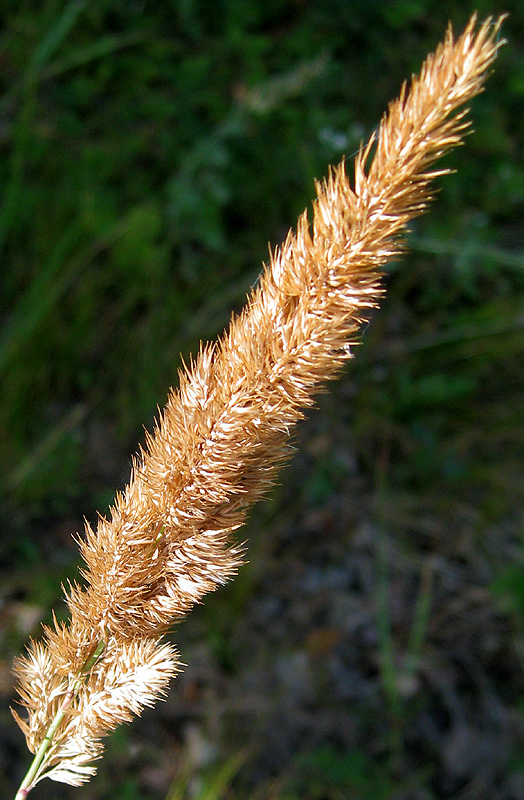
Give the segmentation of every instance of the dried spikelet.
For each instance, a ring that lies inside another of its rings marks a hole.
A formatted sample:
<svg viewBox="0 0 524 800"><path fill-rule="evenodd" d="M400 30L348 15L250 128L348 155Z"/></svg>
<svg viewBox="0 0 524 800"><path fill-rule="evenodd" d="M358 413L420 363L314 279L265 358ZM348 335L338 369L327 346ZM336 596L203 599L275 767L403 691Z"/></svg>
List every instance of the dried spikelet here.
<svg viewBox="0 0 524 800"><path fill-rule="evenodd" d="M121 724L129 721L164 693L169 681L178 671L176 654L172 646L151 638L123 640L111 638L104 647L104 659L98 660L85 677L72 673L66 678L57 673L50 652L50 641L46 649L40 643L34 643L27 657L19 660L17 668L21 680L20 697L29 714L28 723L15 716L25 735L28 748L32 753L36 753L52 721L60 711L65 710L62 723L46 752L38 780L47 777L73 785L80 785L96 771L90 764L102 751L101 738ZM64 709L64 697L71 701Z"/></svg>
<svg viewBox="0 0 524 800"><path fill-rule="evenodd" d="M89 528L80 546L85 565L86 588L70 586L67 597L71 621L47 632L45 648L37 644L18 667L21 700L28 710L28 722L19 721L33 753L39 747L67 692L75 691L46 755L45 773L58 780L79 784L93 772L88 762L99 754L99 737L153 701L177 669L173 652L157 638L171 622L235 572L241 560L241 549L230 544L230 533L243 524L248 507L264 494L289 451L289 434L321 386L339 373L381 293L380 278L384 263L402 248L399 239L410 219L425 210L431 180L446 170L432 171L431 166L445 151L459 144L468 124L459 108L481 91L484 78L498 51L498 24L488 19L475 34L475 16L457 42L449 29L444 42L425 62L420 76L390 106L377 133L356 157L354 185L351 189L343 163L318 187L311 230L306 212L271 258L242 313L232 321L228 331L216 345L203 347L196 361L181 373L179 390L171 393L154 433L135 461L130 483L116 500L109 519L100 518L96 531ZM102 646L104 651L81 682L92 654Z"/></svg>

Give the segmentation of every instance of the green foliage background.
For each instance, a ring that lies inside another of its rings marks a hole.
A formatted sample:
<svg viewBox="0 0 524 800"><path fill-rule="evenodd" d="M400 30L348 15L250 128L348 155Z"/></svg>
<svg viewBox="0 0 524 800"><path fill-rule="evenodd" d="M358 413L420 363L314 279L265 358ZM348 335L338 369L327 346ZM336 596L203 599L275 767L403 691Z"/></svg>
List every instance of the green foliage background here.
<svg viewBox="0 0 524 800"><path fill-rule="evenodd" d="M475 134L446 163L458 171L445 179L431 213L413 225L412 253L391 267L385 309L375 318L352 369L347 403L342 383L336 404L323 403L324 413L341 423L362 473L372 476L387 458L389 518L406 535L421 512L444 531L475 515L473 547L482 550L484 530L510 530L511 558L521 554L523 482L524 251L522 246L524 197L522 112L524 108L524 9L518 0L505 2L434 0L225 0L1 2L0 45L0 289L1 293L0 372L1 552L5 602L15 597L45 608L56 601L60 579L70 573L75 554L67 541L71 526L106 510L115 490L127 479L130 456L174 380L180 360L225 327L232 309L239 309L267 254L267 242L278 243L314 194L313 180L326 174L328 165L353 154L377 124L387 104L441 38L449 19L458 31L476 7L480 17L510 12L503 33L508 40L485 91L473 104ZM340 485L344 466L327 456L317 459L306 475L298 465L301 502L320 507ZM492 574L495 603L503 596L518 629L523 620L522 575L518 561L510 570L502 562ZM11 620L1 646L6 665L25 637L27 629ZM339 794L301 787L301 797L343 797ZM360 795L366 798L376 784L366 778ZM357 752L355 760L369 771L368 756Z"/></svg>

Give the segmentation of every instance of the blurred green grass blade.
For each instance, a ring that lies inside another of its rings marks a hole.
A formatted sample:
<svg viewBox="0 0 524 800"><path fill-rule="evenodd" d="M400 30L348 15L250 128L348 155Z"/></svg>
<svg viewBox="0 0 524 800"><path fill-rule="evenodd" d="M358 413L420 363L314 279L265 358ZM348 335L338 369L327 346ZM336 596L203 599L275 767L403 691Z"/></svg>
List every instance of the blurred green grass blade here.
<svg viewBox="0 0 524 800"><path fill-rule="evenodd" d="M229 282L221 291L206 297L198 309L181 324L181 337L186 340L200 336L202 331L210 331L214 333L217 326L215 321L220 320L218 330L227 323L232 308L244 302L252 287L256 285L260 272L252 272L238 280Z"/></svg>
<svg viewBox="0 0 524 800"><path fill-rule="evenodd" d="M43 269L22 298L12 314L9 322L0 339L0 374L8 365L10 360L23 344L27 337L31 335L74 276L68 269L61 276L57 276L64 263L64 259L79 239L79 230L75 224L70 231L62 237L61 241Z"/></svg>
<svg viewBox="0 0 524 800"><path fill-rule="evenodd" d="M201 793L199 800L225 800L227 791L233 778L237 773L246 759L246 753L242 751L232 756L212 777L204 787Z"/></svg>
<svg viewBox="0 0 524 800"><path fill-rule="evenodd" d="M18 200L23 186L26 157L27 150L32 140L32 128L36 105L36 99L33 90L28 90L25 94L24 100L16 122L14 126L13 142L9 164L7 183L3 190L3 200L0 210L0 255L3 249L4 243L11 226L12 221L16 215Z"/></svg>
<svg viewBox="0 0 524 800"><path fill-rule="evenodd" d="M17 202L24 183L24 175L28 149L33 139L33 122L36 111L36 97L34 85L41 70L56 51L72 28L86 4L85 0L72 0L35 49L29 61L23 81L23 97L20 111L14 127L13 142L10 161L8 182L3 191L3 202L0 211L0 255L13 220L16 216Z"/></svg>
<svg viewBox="0 0 524 800"><path fill-rule="evenodd" d="M7 485L8 490L16 490L31 478L48 455L52 452L68 433L76 428L82 421L88 413L88 407L82 403L73 407L55 426L51 428L43 438L26 456L13 472L8 476Z"/></svg>
<svg viewBox="0 0 524 800"><path fill-rule="evenodd" d="M470 258L482 259L482 261L489 260L502 266L524 271L524 254L488 245L482 242L468 241L459 241L454 239L442 240L429 237L410 236L409 241L409 246L411 250L425 253L455 257L461 257L466 255Z"/></svg>
<svg viewBox="0 0 524 800"><path fill-rule="evenodd" d="M496 298L481 307L470 311L461 320L434 331L417 334L401 339L393 339L386 342L373 353L374 362L404 359L408 356L442 348L442 356L449 362L463 358L463 348L467 345L476 345L479 353L496 338L500 338L501 346L501 355L521 351L524 347L524 340L521 336L524 332L524 302L522 296ZM354 366L357 371L367 368L364 358ZM513 343L510 349L509 342L510 335Z"/></svg>
<svg viewBox="0 0 524 800"><path fill-rule="evenodd" d="M31 335L62 293L73 277L70 270L64 270L64 263L79 240L80 234L79 226L75 223L63 236L36 278L28 288L11 314L10 318L0 337L0 374L8 367L11 360L19 351L27 339Z"/></svg>
<svg viewBox="0 0 524 800"><path fill-rule="evenodd" d="M229 796L227 793L232 780L242 766L245 762L247 757L245 751L240 751L235 754L229 759L219 768L213 771L209 777L203 781L203 787L196 793L188 793L190 781L192 776L186 774L182 776L173 783L168 793L166 800L185 800L191 796L195 800L224 800Z"/></svg>
<svg viewBox="0 0 524 800"><path fill-rule="evenodd" d="M146 36L140 32L134 32L130 34L122 36L108 35L92 43L87 46L78 48L66 54L59 60L50 64L42 73L41 79L45 80L63 75L69 71L110 55L116 52L146 40Z"/></svg>
<svg viewBox="0 0 524 800"><path fill-rule="evenodd" d="M408 643L406 650L406 659L403 670L404 677L409 678L416 672L426 637L428 623L430 615L433 584L433 566L431 560L427 559L422 566L422 570L421 581L415 604L413 620Z"/></svg>
<svg viewBox="0 0 524 800"><path fill-rule="evenodd" d="M86 0L74 0L66 6L64 10L36 48L33 53L29 63L29 67L30 73L37 73L47 64L73 27L81 13L86 8L87 4Z"/></svg>
<svg viewBox="0 0 524 800"><path fill-rule="evenodd" d="M12 313L11 317L0 338L0 375L4 372L27 340L35 331L40 323L56 304L78 276L92 260L97 255L119 238L126 228L128 223L127 219L110 227L104 236L90 243L75 256L70 255L80 241L81 231L79 223L74 223L62 238L40 273L28 289Z"/></svg>

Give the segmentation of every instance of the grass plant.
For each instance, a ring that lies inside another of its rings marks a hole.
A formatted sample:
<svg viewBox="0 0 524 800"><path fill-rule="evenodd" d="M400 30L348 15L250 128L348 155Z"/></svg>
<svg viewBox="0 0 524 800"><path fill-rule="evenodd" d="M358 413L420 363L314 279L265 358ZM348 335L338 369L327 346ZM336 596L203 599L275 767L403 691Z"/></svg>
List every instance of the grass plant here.
<svg viewBox="0 0 524 800"><path fill-rule="evenodd" d="M311 227L305 211L296 228L275 251L246 305L217 344L202 347L197 358L180 375L179 389L173 391L155 429L135 459L131 480L110 511L79 543L84 562L83 584L72 583L65 592L71 618L46 629L43 643L33 643L27 656L18 661L19 693L28 715L16 718L35 757L16 797L22 800L43 777L79 786L93 775L105 735L159 698L180 667L174 648L162 639L167 628L205 594L231 577L242 561L242 547L231 542L231 533L242 525L249 507L266 492L282 462L289 456L289 434L324 383L338 375L382 293L381 277L386 262L400 252L407 223L426 209L432 179L447 172L432 165L448 150L460 144L468 125L463 107L479 92L499 47L499 24L489 19L477 28L475 16L456 41L449 29L443 44L426 60L421 73L390 107L377 132L357 153L352 186L343 162L318 186ZM34 57L40 67L83 5L74 2ZM413 633L413 654L420 643L422 614ZM16 192L19 167L15 164L11 191Z"/></svg>

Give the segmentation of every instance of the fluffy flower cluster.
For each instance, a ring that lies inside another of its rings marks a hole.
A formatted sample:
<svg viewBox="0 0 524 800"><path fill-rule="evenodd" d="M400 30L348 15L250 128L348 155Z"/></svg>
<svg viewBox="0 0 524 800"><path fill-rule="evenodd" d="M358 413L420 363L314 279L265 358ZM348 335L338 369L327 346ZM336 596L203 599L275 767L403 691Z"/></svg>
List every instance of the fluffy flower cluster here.
<svg viewBox="0 0 524 800"><path fill-rule="evenodd" d="M274 252L246 306L217 344L206 346L180 378L179 390L173 391L154 431L136 458L128 487L116 500L109 519L101 517L96 530L89 528L80 546L84 562L85 588L73 584L66 593L71 620L45 632L45 645L35 644L18 665L21 698L28 716L18 720L39 763L24 791L45 776L79 785L94 772L91 762L101 752L100 738L159 697L177 669L176 653L160 639L168 626L208 592L232 576L241 562L241 548L231 544L231 533L243 524L248 508L264 494L289 451L289 434L321 385L338 374L381 292L380 275L385 262L400 251L399 239L409 220L425 209L431 180L446 170L432 171L434 161L459 142L467 125L460 107L478 93L496 53L498 25L488 20L476 31L474 18L457 41L449 29L445 41L426 61L421 72L390 106L377 133L357 154L352 187L342 163L318 186L311 227L305 212L280 248Z"/></svg>

